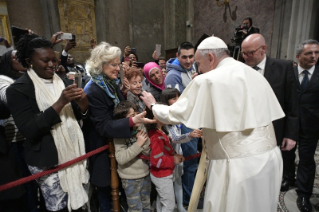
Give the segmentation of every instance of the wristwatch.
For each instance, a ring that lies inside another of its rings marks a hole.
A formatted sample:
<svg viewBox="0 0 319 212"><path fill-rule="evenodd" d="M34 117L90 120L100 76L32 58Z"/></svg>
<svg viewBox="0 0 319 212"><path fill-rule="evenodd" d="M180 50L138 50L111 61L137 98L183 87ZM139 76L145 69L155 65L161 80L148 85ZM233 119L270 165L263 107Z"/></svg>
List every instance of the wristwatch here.
<svg viewBox="0 0 319 212"><path fill-rule="evenodd" d="M157 103L152 103L151 105L151 109L152 111L152 107Z"/></svg>

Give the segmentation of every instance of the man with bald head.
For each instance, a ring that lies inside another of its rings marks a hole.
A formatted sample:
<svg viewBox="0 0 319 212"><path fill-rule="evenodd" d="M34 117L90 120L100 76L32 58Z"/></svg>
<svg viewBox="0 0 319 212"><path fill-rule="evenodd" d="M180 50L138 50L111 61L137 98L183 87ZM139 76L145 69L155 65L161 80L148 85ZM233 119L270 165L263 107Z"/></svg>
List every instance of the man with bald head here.
<svg viewBox="0 0 319 212"><path fill-rule="evenodd" d="M219 211L254 211L263 212L276 211L282 174L282 161L281 154L276 142L272 121L283 117L284 115L280 105L269 84L262 76L253 69L229 56L227 45L219 38L212 36L202 41L196 51L195 58L199 72L203 73L192 80L177 101L171 106L156 104L154 97L149 93L143 92L141 96L147 107L151 109L156 119L163 123L173 125L182 123L192 129L203 128L203 150L188 210L190 212L196 211L200 191L207 177L206 187L204 201L204 212Z"/></svg>
<svg viewBox="0 0 319 212"><path fill-rule="evenodd" d="M271 86L282 108L286 115L284 118L274 121L273 124L275 129L277 144L281 147L284 165L283 180L281 188L281 191L287 191L295 182L295 175L292 159L294 162L294 154L296 147L296 142L298 138L299 123L298 112L297 84L295 78L293 68L293 64L289 61L271 58L266 55L267 46L264 37L260 34L252 34L245 39L242 43L242 49L241 53L246 62L246 64L252 67L258 72L264 76Z"/></svg>

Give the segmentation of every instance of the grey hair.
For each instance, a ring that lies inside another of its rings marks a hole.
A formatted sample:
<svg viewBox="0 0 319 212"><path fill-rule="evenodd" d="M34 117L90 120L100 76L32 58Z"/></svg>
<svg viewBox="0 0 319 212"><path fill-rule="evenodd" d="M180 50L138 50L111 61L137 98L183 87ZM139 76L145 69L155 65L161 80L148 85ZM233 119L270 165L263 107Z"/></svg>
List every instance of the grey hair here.
<svg viewBox="0 0 319 212"><path fill-rule="evenodd" d="M299 55L300 55L305 45L310 44L317 44L319 47L319 42L317 40L309 39L307 40L306 40L302 42L297 46L296 50L296 54Z"/></svg>
<svg viewBox="0 0 319 212"><path fill-rule="evenodd" d="M228 49L226 48L219 48L217 49L200 49L196 50L200 52L199 53L203 56L205 56L209 53L212 53L213 54L218 58L220 58L225 55L229 55L230 54Z"/></svg>
<svg viewBox="0 0 319 212"><path fill-rule="evenodd" d="M115 59L120 59L121 53L120 47L112 46L110 44L105 42L102 42L94 48L91 52L90 58L86 61L86 63L85 67L91 76L96 76L102 73L103 69L103 65L110 62Z"/></svg>

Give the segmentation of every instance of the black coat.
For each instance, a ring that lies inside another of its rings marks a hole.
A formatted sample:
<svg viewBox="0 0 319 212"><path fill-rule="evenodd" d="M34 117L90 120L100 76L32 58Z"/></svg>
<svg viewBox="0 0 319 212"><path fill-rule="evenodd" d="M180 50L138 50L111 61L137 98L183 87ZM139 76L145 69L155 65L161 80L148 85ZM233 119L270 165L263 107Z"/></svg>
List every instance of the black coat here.
<svg viewBox="0 0 319 212"><path fill-rule="evenodd" d="M61 122L59 115L52 107L50 107L44 111L40 111L37 105L35 94L34 85L27 73L14 82L7 90L7 96L8 106L11 112L15 122L19 130L24 136L26 138L25 147L25 160L28 165L44 168L48 168L58 164L58 153L52 136L50 132L52 126ZM73 110L77 119L83 118L79 107L73 100L72 103ZM62 80L66 86L72 84L72 81L65 79Z"/></svg>
<svg viewBox="0 0 319 212"><path fill-rule="evenodd" d="M256 33L260 33L260 32L259 28L256 28L252 26L248 32L247 30L247 33L244 37L244 39L250 35Z"/></svg>
<svg viewBox="0 0 319 212"><path fill-rule="evenodd" d="M87 75L87 74L83 66L81 65L75 65L74 67L78 73L81 73L82 77L82 88L84 88L86 84L87 84L91 77ZM66 73L68 73L70 68L69 68L67 64L67 60L68 56L63 56L62 53L60 57L61 63L61 64L64 68Z"/></svg>
<svg viewBox="0 0 319 212"><path fill-rule="evenodd" d="M130 138L132 134L131 130L129 126L129 118L125 118L117 120L113 120L113 116L114 104L112 98L108 96L104 90L91 80L90 80L86 86L85 86L84 90L87 95L89 100L90 120L84 123L83 130L85 138L86 144L86 150L91 151L108 144L107 139L110 138ZM94 156L90 157L90 164L89 168L91 176L91 183L96 186L101 187L105 187L110 185L110 165L108 153L108 149ZM124 98L120 91L119 87L117 85L116 91L121 102Z"/></svg>
<svg viewBox="0 0 319 212"><path fill-rule="evenodd" d="M299 76L297 67L294 67L294 70L297 83L298 100L300 109L299 108L300 114L300 127L304 129L308 129L308 132L311 131L315 134L319 134L319 66L317 65L316 64L314 72L305 91L302 91L301 88L298 75Z"/></svg>
<svg viewBox="0 0 319 212"><path fill-rule="evenodd" d="M7 141L4 133L4 129L0 129L0 168L1 172L0 177L0 185L2 185L18 179L22 177L22 176L21 172L16 163L14 155L10 149L10 142ZM20 197L25 193L25 189L23 185L21 185L5 191L0 192L0 201L8 200L12 199L16 199ZM9 118L10 114L10 112L6 105L6 104L1 101L0 102L0 119L5 119Z"/></svg>
<svg viewBox="0 0 319 212"><path fill-rule="evenodd" d="M293 64L290 62L285 60L275 59L267 57L265 67L264 77L266 78L273 90L285 114L285 117L273 122L278 146L281 145L283 138L289 138L296 141L298 140L299 133L299 123L298 102L296 90L297 90L297 85L294 74L293 68Z"/></svg>

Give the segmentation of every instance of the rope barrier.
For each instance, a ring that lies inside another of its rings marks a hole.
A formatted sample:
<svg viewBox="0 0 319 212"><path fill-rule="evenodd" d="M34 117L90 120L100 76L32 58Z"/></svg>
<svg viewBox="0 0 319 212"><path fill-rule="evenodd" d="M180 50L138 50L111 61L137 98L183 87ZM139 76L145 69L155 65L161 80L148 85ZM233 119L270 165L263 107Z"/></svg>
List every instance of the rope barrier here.
<svg viewBox="0 0 319 212"><path fill-rule="evenodd" d="M46 170L42 172L37 173L33 175L28 176L6 184L0 186L0 192L23 184L31 181L58 171L62 169L72 165L90 157L101 152L105 150L110 146L106 145L99 148L79 157L72 160L56 166ZM193 159L201 156L201 152L193 155L185 157L185 161ZM151 159L147 156L140 154L138 157L145 160L149 160Z"/></svg>
<svg viewBox="0 0 319 212"><path fill-rule="evenodd" d="M37 173L33 175L28 176L12 182L5 184L0 186L0 192L11 188L17 186L31 181L44 176L55 172L72 165L90 157L101 152L105 150L110 146L106 145L101 147L86 154L74 159L64 163L51 168L46 170L42 172Z"/></svg>
<svg viewBox="0 0 319 212"><path fill-rule="evenodd" d="M201 152L198 153L190 156L185 157L185 161L200 157L201 156ZM151 158L142 154L139 154L137 157L141 159L148 160L149 162L150 159Z"/></svg>

